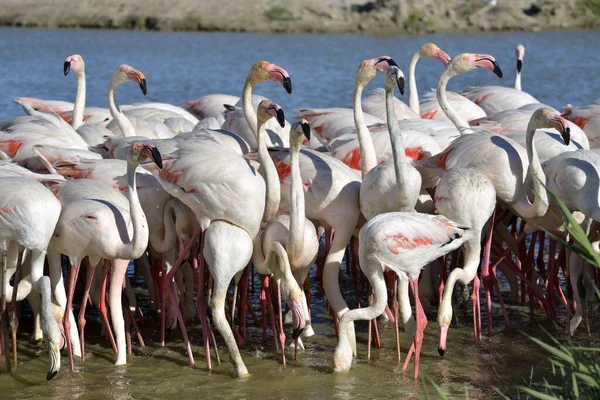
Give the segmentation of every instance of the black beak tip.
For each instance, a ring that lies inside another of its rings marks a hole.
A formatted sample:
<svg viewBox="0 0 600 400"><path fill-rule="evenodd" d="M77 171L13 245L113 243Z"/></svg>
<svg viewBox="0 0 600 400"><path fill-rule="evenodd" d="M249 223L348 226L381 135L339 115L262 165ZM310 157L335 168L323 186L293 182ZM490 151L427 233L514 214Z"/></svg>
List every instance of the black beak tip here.
<svg viewBox="0 0 600 400"><path fill-rule="evenodd" d="M162 157L158 149L159 148L153 147L151 150L152 158L155 163L159 168L160 169L164 168L163 167Z"/></svg>
<svg viewBox="0 0 600 400"><path fill-rule="evenodd" d="M64 74L65 76L69 73L70 69L70 62L66 61L64 63Z"/></svg>
<svg viewBox="0 0 600 400"><path fill-rule="evenodd" d="M517 60L517 68L516 66L517 72L519 72L520 74L522 67L522 60Z"/></svg>
<svg viewBox="0 0 600 400"><path fill-rule="evenodd" d="M282 109L278 109L277 112L277 120L279 124L282 128L285 127L285 119L284 114Z"/></svg>
<svg viewBox="0 0 600 400"><path fill-rule="evenodd" d="M567 146L570 144L570 128L568 127L566 127L562 136L564 141Z"/></svg>
<svg viewBox="0 0 600 400"><path fill-rule="evenodd" d="M404 77L400 77L400 79L398 81L398 88L401 95L404 95L405 87L405 81Z"/></svg>
<svg viewBox="0 0 600 400"><path fill-rule="evenodd" d="M388 61L389 66L394 66L398 67L397 63L392 59L390 58L386 61Z"/></svg>
<svg viewBox="0 0 600 400"><path fill-rule="evenodd" d="M442 357L444 357L446 351L444 350L446 349L438 348L438 354Z"/></svg>
<svg viewBox="0 0 600 400"><path fill-rule="evenodd" d="M293 330L292 335L292 337L295 341L299 337L303 330L303 328L297 328Z"/></svg>
<svg viewBox="0 0 600 400"><path fill-rule="evenodd" d="M291 78L289 77L284 77L283 80L283 85L287 93L290 94L292 93L292 85Z"/></svg>
<svg viewBox="0 0 600 400"><path fill-rule="evenodd" d="M57 375L58 371L50 371L47 373L46 380L48 381L55 377Z"/></svg>
<svg viewBox="0 0 600 400"><path fill-rule="evenodd" d="M494 69L493 71L499 78L503 78L503 74L499 66L495 61L494 63Z"/></svg>
<svg viewBox="0 0 600 400"><path fill-rule="evenodd" d="M147 94L147 86L146 79L141 79L139 85L141 90L144 96L145 95Z"/></svg>
<svg viewBox="0 0 600 400"><path fill-rule="evenodd" d="M309 140L310 140L311 136L310 125L307 123L303 122L302 124L301 122L302 129L305 137Z"/></svg>

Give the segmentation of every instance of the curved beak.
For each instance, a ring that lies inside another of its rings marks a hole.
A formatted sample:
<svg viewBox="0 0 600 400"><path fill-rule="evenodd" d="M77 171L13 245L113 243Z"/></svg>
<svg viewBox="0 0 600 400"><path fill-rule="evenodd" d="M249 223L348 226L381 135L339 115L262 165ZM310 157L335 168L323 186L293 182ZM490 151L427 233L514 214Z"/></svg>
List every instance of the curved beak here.
<svg viewBox="0 0 600 400"><path fill-rule="evenodd" d="M162 169L163 167L162 157L157 147L152 147L151 150L151 156L156 165L160 168L158 169Z"/></svg>
<svg viewBox="0 0 600 400"><path fill-rule="evenodd" d="M439 326L439 337L438 350L438 354L443 357L445 355L446 349L446 343L448 328L448 326Z"/></svg>
<svg viewBox="0 0 600 400"><path fill-rule="evenodd" d="M306 122L301 122L302 129L305 137L309 140L310 140L311 136L310 125Z"/></svg>
<svg viewBox="0 0 600 400"><path fill-rule="evenodd" d="M497 62L495 61L493 61L493 67L494 65L493 73L497 75L499 78L503 78L503 74Z"/></svg>
<svg viewBox="0 0 600 400"><path fill-rule="evenodd" d="M46 377L47 380L51 380L52 378L56 376L60 368L61 363L60 362L60 352L58 346L51 344L49 347L49 366L48 371Z"/></svg>
<svg viewBox="0 0 600 400"><path fill-rule="evenodd" d="M69 61L65 61L64 64L64 73L65 77L69 72L70 70L70 63Z"/></svg>
<svg viewBox="0 0 600 400"><path fill-rule="evenodd" d="M516 68L518 73L520 73L522 68L522 62L523 64L522 60L518 59L517 61L517 65Z"/></svg>
<svg viewBox="0 0 600 400"><path fill-rule="evenodd" d="M564 132L561 133L561 137L562 137L566 145L568 146L570 142L570 128L566 126Z"/></svg>
<svg viewBox="0 0 600 400"><path fill-rule="evenodd" d="M278 108L276 112L277 113L276 116L277 121L282 128L285 127L285 119L283 111L281 108Z"/></svg>
<svg viewBox="0 0 600 400"><path fill-rule="evenodd" d="M287 93L290 94L292 93L292 85L291 78L289 77L284 77L283 80L283 86Z"/></svg>
<svg viewBox="0 0 600 400"><path fill-rule="evenodd" d="M144 96L145 95L147 94L147 86L146 79L144 78L142 78L139 83L139 86Z"/></svg>
<svg viewBox="0 0 600 400"><path fill-rule="evenodd" d="M292 337L294 340L298 339L304 328L295 328L292 333Z"/></svg>
<svg viewBox="0 0 600 400"><path fill-rule="evenodd" d="M445 52L441 49L438 48L437 55L437 59L444 64L444 65L446 68L448 64L451 60L450 56Z"/></svg>
<svg viewBox="0 0 600 400"><path fill-rule="evenodd" d="M400 93L402 95L404 95L405 87L405 80L404 76L399 76L397 81L397 85Z"/></svg>

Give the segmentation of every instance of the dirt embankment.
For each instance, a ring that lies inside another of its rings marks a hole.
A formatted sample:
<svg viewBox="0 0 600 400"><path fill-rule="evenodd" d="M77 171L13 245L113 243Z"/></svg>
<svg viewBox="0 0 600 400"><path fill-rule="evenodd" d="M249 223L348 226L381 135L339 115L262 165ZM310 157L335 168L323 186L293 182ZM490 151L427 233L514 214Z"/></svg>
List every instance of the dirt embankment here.
<svg viewBox="0 0 600 400"><path fill-rule="evenodd" d="M166 30L194 30L260 32L360 32L388 35L404 33L450 32L600 28L600 0L315 0L0 0L0 25L57 28L100 28Z"/></svg>

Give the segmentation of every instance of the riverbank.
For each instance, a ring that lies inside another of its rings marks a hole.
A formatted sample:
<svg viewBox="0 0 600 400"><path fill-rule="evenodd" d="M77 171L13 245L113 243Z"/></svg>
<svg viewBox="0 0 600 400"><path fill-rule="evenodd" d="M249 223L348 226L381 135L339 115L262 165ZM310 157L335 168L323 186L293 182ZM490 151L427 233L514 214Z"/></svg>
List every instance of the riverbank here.
<svg viewBox="0 0 600 400"><path fill-rule="evenodd" d="M282 0L180 0L176 2L165 0L49 0L0 0L0 25L51 28L97 28L171 31L175 30L206 31L314 33L355 33L360 32L381 35L388 35L408 33L463 32L600 28L600 0L372 0L304 0L300 1Z"/></svg>

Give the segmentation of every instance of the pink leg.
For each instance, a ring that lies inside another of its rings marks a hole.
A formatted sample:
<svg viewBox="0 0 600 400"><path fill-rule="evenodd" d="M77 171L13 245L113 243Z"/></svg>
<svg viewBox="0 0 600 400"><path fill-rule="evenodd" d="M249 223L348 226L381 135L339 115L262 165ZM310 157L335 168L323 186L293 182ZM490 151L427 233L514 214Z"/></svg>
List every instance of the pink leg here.
<svg viewBox="0 0 600 400"><path fill-rule="evenodd" d="M418 379L420 358L420 353L423 340L424 330L427 325L427 319L420 301L418 294L418 279L411 279L411 285L415 299L416 307L416 331L415 336L407 357L403 366L403 371L405 371L410 361L413 351L415 354L415 359L414 380Z"/></svg>
<svg viewBox="0 0 600 400"><path fill-rule="evenodd" d="M85 313L90 291L92 280L96 267L89 264L86 275L86 281L84 293L79 314L78 319L81 347L81 357L82 361L85 361L84 331L84 328L86 324Z"/></svg>
<svg viewBox="0 0 600 400"><path fill-rule="evenodd" d="M286 337L284 331L283 324L281 300L281 293L280 282L277 282L277 296L279 315L279 338L281 349L283 366L286 366L285 347L285 339Z"/></svg>
<svg viewBox="0 0 600 400"><path fill-rule="evenodd" d="M67 304L65 310L65 315L69 315L68 314L72 308L72 305L75 287L79 271L80 265L75 265L69 264L68 283L68 291ZM72 351L70 335L69 334L71 325L70 320L67 316L67 318L63 318L64 329L66 340L66 344L68 349L70 370L73 371L74 370L73 357L73 351Z"/></svg>
<svg viewBox="0 0 600 400"><path fill-rule="evenodd" d="M397 274L394 278L391 292L392 298L394 318L395 332L396 343L397 357L398 362L402 361L401 360L400 343L399 333L398 320L398 314L399 308L397 288L398 283L398 279Z"/></svg>
<svg viewBox="0 0 600 400"><path fill-rule="evenodd" d="M488 222L489 226L484 255L484 260L482 266L482 280L484 285L486 297L487 317L487 321L488 335L491 335L492 331L492 317L491 296L491 292L493 288L493 277L490 273L490 264L489 264L491 248L492 233L494 225L495 213L495 209ZM498 290L498 298L502 297L501 293Z"/></svg>
<svg viewBox="0 0 600 400"><path fill-rule="evenodd" d="M166 264L164 254L162 257L159 276L160 283L159 286L160 309L161 317L161 339L160 343L161 347L165 347L165 341L166 319Z"/></svg>
<svg viewBox="0 0 600 400"><path fill-rule="evenodd" d="M548 275L545 283L547 289L549 301L549 306L552 311L553 317L556 318L557 314L554 289L554 284L556 272L555 271L556 242L554 239L550 239L549 255L548 268Z"/></svg>
<svg viewBox="0 0 600 400"><path fill-rule="evenodd" d="M261 312L263 332L263 341L264 343L267 339L267 296L266 292L268 287L268 282L269 276L261 276L261 287L260 298Z"/></svg>
<svg viewBox="0 0 600 400"><path fill-rule="evenodd" d="M106 329L106 333L115 354L117 354L117 348L116 343L108 317L108 311L106 303L106 296L109 260L105 259L103 264L101 277L102 276L101 290L98 308L103 320Z"/></svg>
<svg viewBox="0 0 600 400"><path fill-rule="evenodd" d="M197 282L196 287L197 297L196 304L201 323L203 335L203 339L207 369L212 371L212 366L210 354L210 333L207 318L207 309L205 293L205 284L204 280L205 276L205 263L203 255L204 243L205 234L202 234L200 244L200 250L199 255L194 244L193 246L191 252L192 268L194 272L195 281ZM194 243L197 239L195 233L192 239ZM200 264L198 264L198 257L200 257Z"/></svg>
<svg viewBox="0 0 600 400"><path fill-rule="evenodd" d="M269 318L271 322L271 328L273 333L273 337L276 351L279 351L279 342L276 336L277 329L276 331L275 315L271 296L270 287L270 278L267 276L265 280L266 286L265 290L266 298L269 314Z"/></svg>
<svg viewBox="0 0 600 400"><path fill-rule="evenodd" d="M478 276L479 275L475 275L472 286L472 292L471 296L473 317L474 340L474 344L477 344L481 339L481 319L479 311L480 309L479 293L480 289L480 280Z"/></svg>

